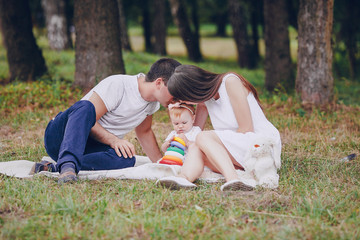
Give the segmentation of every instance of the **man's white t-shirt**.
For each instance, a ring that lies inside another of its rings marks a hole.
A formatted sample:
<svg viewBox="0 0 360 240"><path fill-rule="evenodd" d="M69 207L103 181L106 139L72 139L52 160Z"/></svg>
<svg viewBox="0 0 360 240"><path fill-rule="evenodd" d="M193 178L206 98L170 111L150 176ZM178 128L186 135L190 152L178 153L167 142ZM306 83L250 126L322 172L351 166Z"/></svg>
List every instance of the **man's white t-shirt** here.
<svg viewBox="0 0 360 240"><path fill-rule="evenodd" d="M82 98L82 100L88 100L95 91L103 101L108 111L97 122L108 131L120 138L122 138L129 132L135 128L143 122L147 116L154 114L160 107L160 102L148 102L141 97L137 79L141 76L146 76L141 73L137 75L113 75L106 78L99 83Z"/></svg>

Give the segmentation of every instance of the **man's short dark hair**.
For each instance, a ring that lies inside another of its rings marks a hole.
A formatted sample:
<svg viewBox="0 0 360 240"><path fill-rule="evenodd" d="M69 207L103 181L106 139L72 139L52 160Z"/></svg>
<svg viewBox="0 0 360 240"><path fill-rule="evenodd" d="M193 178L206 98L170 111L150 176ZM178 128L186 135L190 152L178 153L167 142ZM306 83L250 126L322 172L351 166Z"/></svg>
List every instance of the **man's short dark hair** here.
<svg viewBox="0 0 360 240"><path fill-rule="evenodd" d="M158 78L162 78L166 86L169 79L174 72L176 67L182 64L173 59L169 58L161 58L152 65L150 69L145 78L146 83L147 82L152 82L156 80Z"/></svg>

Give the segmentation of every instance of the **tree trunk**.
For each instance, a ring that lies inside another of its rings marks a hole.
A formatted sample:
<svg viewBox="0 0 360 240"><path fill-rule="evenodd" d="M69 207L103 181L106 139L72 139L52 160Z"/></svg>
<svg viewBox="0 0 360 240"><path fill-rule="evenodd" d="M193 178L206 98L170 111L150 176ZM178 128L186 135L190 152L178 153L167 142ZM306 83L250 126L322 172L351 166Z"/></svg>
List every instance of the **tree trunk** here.
<svg viewBox="0 0 360 240"><path fill-rule="evenodd" d="M170 0L171 10L171 11L174 21L178 28L181 36L186 47L189 58L193 61L198 62L202 60L202 55L200 51L200 46L198 34L191 31L191 29L190 25L184 4L183 0Z"/></svg>
<svg viewBox="0 0 360 240"><path fill-rule="evenodd" d="M121 44L123 49L128 51L132 51L132 50L129 38L127 25L126 22L126 18L125 13L123 7L123 0L117 0L118 4L119 12L119 20L121 36Z"/></svg>
<svg viewBox="0 0 360 240"><path fill-rule="evenodd" d="M310 0L300 0L300 6L298 20L298 63L296 83L296 89L304 104L322 105L327 104L332 100L333 94L332 58L331 36L333 21L333 0L320 0L316 1Z"/></svg>
<svg viewBox="0 0 360 240"><path fill-rule="evenodd" d="M360 5L358 1L354 0L350 0L340 3L344 5L345 10L342 17L341 22L340 36L343 40L345 44L348 58L349 62L349 73L350 79L355 80L358 76L359 78L360 68L359 60L360 56L360 50L357 46L359 39L359 32L360 28L358 23L360 19L359 15L360 11Z"/></svg>
<svg viewBox="0 0 360 240"><path fill-rule="evenodd" d="M298 18L299 4L299 0L287 0L287 10L288 14L289 24L297 30L298 28Z"/></svg>
<svg viewBox="0 0 360 240"><path fill-rule="evenodd" d="M260 60L259 47L259 42L258 44L259 36L258 32L259 18L259 5L258 1L250 1L251 7L251 14L250 18L252 34L251 49L251 55L254 60L255 66L257 65L259 58Z"/></svg>
<svg viewBox="0 0 360 240"><path fill-rule="evenodd" d="M152 35L151 28L151 19L150 15L149 4L148 0L141 0L142 6L141 5L142 13L142 20L143 32L145 44L145 51L148 52L152 53L153 52L153 48L151 39Z"/></svg>
<svg viewBox="0 0 360 240"><path fill-rule="evenodd" d="M12 1L6 0L0 0L0 19L1 29L3 36L3 41L6 49L10 75L10 81L18 80L22 81L33 80L47 72L47 68L41 51L37 45L32 30L32 24L29 4L27 0Z"/></svg>
<svg viewBox="0 0 360 240"><path fill-rule="evenodd" d="M70 32L68 28L67 18L66 17L65 0L41 0L41 3L44 10L46 22L47 34L50 48L54 50L62 50L72 48L72 44L70 36Z"/></svg>
<svg viewBox="0 0 360 240"><path fill-rule="evenodd" d="M238 1L240 0L228 0L229 13L230 21L232 26L233 32L233 36L236 44L237 50L237 58L239 66L243 68L255 68L254 60L251 55L251 47L247 30L247 19L245 13L245 5L244 0Z"/></svg>
<svg viewBox="0 0 360 240"><path fill-rule="evenodd" d="M286 90L293 89L295 84L293 77L290 53L289 36L288 25L289 27L287 11L286 0L268 0L264 2L264 11L265 33L265 71L266 75L265 80L265 86L267 90L272 91L276 88L285 88Z"/></svg>
<svg viewBox="0 0 360 240"><path fill-rule="evenodd" d="M154 39L153 46L153 52L156 54L162 55L166 55L166 32L165 11L165 1L163 0L154 0L153 3L153 8L155 9L155 13L153 15L153 22L152 31Z"/></svg>
<svg viewBox="0 0 360 240"><path fill-rule="evenodd" d="M194 31L193 30L194 37L199 43L200 36L200 32L199 34L200 29L198 13L198 4L197 0L192 0L190 1L191 7L191 20L193 25Z"/></svg>
<svg viewBox="0 0 360 240"><path fill-rule="evenodd" d="M225 12L218 13L216 16L216 36L221 37L226 37L226 28L228 13L227 11L223 11Z"/></svg>
<svg viewBox="0 0 360 240"><path fill-rule="evenodd" d="M115 74L125 73L124 63L123 62L120 36L118 4L116 0L101 0L97 1L87 0L76 0L74 3L74 10L76 33L75 58L76 69L75 74L75 84L86 90L91 88L105 77Z"/></svg>
<svg viewBox="0 0 360 240"><path fill-rule="evenodd" d="M221 37L226 37L226 25L228 21L228 7L227 9L228 4L228 0L213 0L209 1L203 1L203 6L200 7L208 9L215 9L212 12L211 16L210 16L212 21L213 21L216 26L216 36Z"/></svg>

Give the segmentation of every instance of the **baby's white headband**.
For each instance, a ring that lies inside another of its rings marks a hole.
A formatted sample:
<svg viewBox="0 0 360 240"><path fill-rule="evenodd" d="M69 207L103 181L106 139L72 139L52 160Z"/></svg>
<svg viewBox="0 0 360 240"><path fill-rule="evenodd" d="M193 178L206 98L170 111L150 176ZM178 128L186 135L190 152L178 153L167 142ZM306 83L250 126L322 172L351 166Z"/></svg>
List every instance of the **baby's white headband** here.
<svg viewBox="0 0 360 240"><path fill-rule="evenodd" d="M194 116L194 114L193 110L192 110L188 107L185 105L183 105L179 102L175 102L177 103L171 104L168 105L168 109L170 110L175 107L178 108L182 108L180 107L188 109Z"/></svg>

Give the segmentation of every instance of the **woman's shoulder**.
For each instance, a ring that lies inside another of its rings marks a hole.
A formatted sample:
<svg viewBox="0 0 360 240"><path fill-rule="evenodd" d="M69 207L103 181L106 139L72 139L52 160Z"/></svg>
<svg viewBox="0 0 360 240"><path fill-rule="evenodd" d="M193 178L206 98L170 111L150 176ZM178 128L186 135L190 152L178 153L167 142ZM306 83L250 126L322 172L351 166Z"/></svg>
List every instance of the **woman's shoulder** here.
<svg viewBox="0 0 360 240"><path fill-rule="evenodd" d="M240 80L240 79L235 73L229 72L227 73L225 73L222 80L224 82L229 79L235 79Z"/></svg>
<svg viewBox="0 0 360 240"><path fill-rule="evenodd" d="M239 76L234 73L229 73L225 75L223 79L223 84L224 82L228 93L231 92L238 94L242 92L243 92L246 97L249 93L243 82L240 78Z"/></svg>

